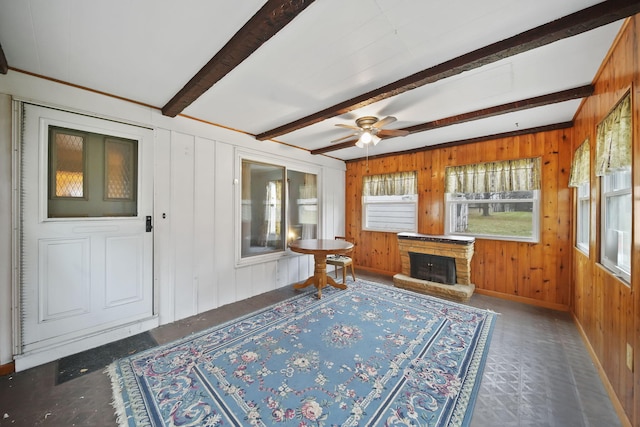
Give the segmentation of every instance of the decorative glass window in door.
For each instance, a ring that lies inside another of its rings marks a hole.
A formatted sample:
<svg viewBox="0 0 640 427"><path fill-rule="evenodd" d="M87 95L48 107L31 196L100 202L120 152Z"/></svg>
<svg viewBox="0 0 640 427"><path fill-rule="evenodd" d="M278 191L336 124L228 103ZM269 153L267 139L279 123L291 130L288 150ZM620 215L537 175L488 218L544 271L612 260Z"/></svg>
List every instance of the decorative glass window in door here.
<svg viewBox="0 0 640 427"><path fill-rule="evenodd" d="M75 217L128 217L137 215L137 141L105 135L51 126L49 130L48 218Z"/></svg>

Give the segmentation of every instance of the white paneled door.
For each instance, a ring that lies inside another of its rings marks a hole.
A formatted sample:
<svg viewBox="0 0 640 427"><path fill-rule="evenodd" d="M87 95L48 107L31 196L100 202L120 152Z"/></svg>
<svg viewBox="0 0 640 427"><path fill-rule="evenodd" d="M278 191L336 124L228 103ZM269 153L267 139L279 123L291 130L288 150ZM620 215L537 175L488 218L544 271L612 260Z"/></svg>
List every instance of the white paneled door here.
<svg viewBox="0 0 640 427"><path fill-rule="evenodd" d="M153 130L24 103L21 111L23 128L20 149L20 253L21 261L19 290L20 328L17 348L16 367L36 364L129 335L154 325L152 262L153 233L151 229L153 201ZM22 358L28 359L35 353L34 361L22 363Z"/></svg>

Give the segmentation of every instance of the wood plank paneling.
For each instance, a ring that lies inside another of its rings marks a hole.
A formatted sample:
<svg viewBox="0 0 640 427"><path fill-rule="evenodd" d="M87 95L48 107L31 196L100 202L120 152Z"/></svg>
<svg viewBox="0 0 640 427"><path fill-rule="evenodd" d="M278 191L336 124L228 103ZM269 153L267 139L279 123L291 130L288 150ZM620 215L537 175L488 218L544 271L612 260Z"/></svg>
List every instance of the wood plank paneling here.
<svg viewBox="0 0 640 427"><path fill-rule="evenodd" d="M627 367L627 343L631 346L635 355L635 365L639 364L640 338L638 333L640 322L640 314L635 308L640 301L637 293L631 290L638 285L639 275L637 269L639 257L637 212L634 216L634 228L636 232L633 237L631 284L624 283L599 264L600 178L596 177L592 167L591 182L590 247L588 256L573 247L572 252L572 282L574 287L572 311L588 341L589 346L597 358L597 363L606 377L607 386L615 395L615 399L631 425L640 425L640 393L634 393L640 386L640 369L636 368L635 373ZM598 124L630 88L639 87L638 40L638 15L627 21L601 68L600 73L594 82L595 93L584 102L575 118L573 145L574 150L588 137L591 148L591 164L595 162L596 132ZM633 134L634 154L633 164L634 176L633 181L634 201L639 197L637 189L640 184L640 160L638 122L639 117L638 96L632 98L634 130Z"/></svg>
<svg viewBox="0 0 640 427"><path fill-rule="evenodd" d="M528 135L394 156L351 162L347 164L346 183L346 224L351 236L359 242L354 254L357 266L392 275L401 271L400 258L397 252L397 239L395 233L370 232L361 230L361 192L363 176L400 171L418 171L419 215L418 232L425 234L444 234L444 173L447 166L512 159L523 157L542 157L542 180L543 196L541 206L541 242L536 244L477 239L472 264L472 281L478 289L526 298L556 305L568 306L570 299L569 268L559 272L560 265L568 261L556 258L557 253L570 254L570 197L558 197L560 189L566 189L571 156L571 133L565 129L534 135ZM511 280L504 280L506 274Z"/></svg>
<svg viewBox="0 0 640 427"><path fill-rule="evenodd" d="M419 213L418 232L426 234L442 234L444 229L444 171L446 166L520 158L542 157L541 240L536 244L477 239L472 264L472 281L479 291L556 307L570 307L585 337L625 424L640 426L640 292L633 292L640 282L640 251L640 227L636 220L640 206L640 104L639 17L635 16L626 22L594 81L595 93L584 101L575 117L573 128L512 137L395 156L348 163L346 177L346 222L349 235L359 243L354 254L357 266L393 275L401 270L395 234L367 232L361 230L361 183L364 175L413 170L418 171ZM633 94L633 186L634 216L631 283L626 285L599 264L599 221L600 217L599 180L592 171L590 250L587 256L573 247L573 216L575 212L574 190L568 188L568 178L573 151L588 137L591 142L592 166L595 158L596 126L631 87ZM632 347L635 370L627 367L627 343Z"/></svg>

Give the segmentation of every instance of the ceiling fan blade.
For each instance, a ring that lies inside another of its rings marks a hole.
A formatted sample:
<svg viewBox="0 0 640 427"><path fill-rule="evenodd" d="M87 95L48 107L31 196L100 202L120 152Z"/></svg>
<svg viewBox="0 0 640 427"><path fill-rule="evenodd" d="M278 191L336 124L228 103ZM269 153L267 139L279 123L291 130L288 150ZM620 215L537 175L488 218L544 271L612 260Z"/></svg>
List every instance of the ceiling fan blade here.
<svg viewBox="0 0 640 427"><path fill-rule="evenodd" d="M409 134L410 132L405 130L397 129L380 129L382 130L378 131L377 135L382 138L394 137L405 136Z"/></svg>
<svg viewBox="0 0 640 427"><path fill-rule="evenodd" d="M360 131L361 129L360 127L344 124L335 124L335 126L349 129L356 130Z"/></svg>
<svg viewBox="0 0 640 427"><path fill-rule="evenodd" d="M388 124L395 122L397 119L392 116L388 116L378 121L372 125L373 128L377 128L379 129L383 127Z"/></svg>
<svg viewBox="0 0 640 427"><path fill-rule="evenodd" d="M360 134L357 132L355 132L351 134L337 139L331 141L331 143L333 143L345 140L346 139L352 138L357 136Z"/></svg>

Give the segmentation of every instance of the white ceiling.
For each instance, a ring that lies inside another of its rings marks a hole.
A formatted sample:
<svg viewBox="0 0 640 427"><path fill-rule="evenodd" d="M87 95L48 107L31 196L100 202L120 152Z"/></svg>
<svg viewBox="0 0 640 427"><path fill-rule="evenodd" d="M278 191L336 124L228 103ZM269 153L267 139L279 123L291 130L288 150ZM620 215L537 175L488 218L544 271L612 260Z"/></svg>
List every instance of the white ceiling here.
<svg viewBox="0 0 640 427"><path fill-rule="evenodd" d="M315 0L292 21L181 113L185 115L255 135L307 116L439 64L599 3L592 0L437 0ZM225 1L215 0L121 0L99 1L73 0L0 0L0 42L11 70L21 70L156 107L162 108L229 40L266 2L262 0ZM357 117L394 115L399 120L387 127L402 128L590 84L623 23L618 22L476 68L274 138L278 141L310 151L331 145L330 141L348 135L350 130L334 126L339 123L352 124ZM384 140L367 152L371 156L571 121L580 103L578 99ZM325 155L347 160L365 156L364 150L354 147L329 152Z"/></svg>

